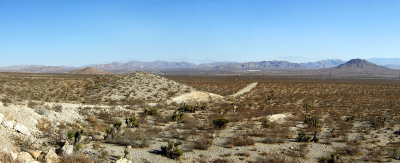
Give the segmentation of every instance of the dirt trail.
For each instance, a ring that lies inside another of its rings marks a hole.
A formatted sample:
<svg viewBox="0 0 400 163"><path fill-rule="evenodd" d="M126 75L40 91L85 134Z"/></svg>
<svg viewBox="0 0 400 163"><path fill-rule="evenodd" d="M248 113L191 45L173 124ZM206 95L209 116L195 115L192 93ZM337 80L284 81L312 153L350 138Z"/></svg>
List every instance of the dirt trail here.
<svg viewBox="0 0 400 163"><path fill-rule="evenodd" d="M237 93L230 95L228 96L236 97L248 92L249 92L254 88L256 87L258 83L256 82L254 83L252 83L248 85L242 89L237 92Z"/></svg>

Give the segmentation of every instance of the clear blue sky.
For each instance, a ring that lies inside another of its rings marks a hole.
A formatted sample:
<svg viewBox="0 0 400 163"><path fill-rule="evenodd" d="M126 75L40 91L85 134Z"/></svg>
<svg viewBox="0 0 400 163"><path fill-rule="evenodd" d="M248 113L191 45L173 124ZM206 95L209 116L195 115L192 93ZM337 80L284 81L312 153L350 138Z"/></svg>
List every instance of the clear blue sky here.
<svg viewBox="0 0 400 163"><path fill-rule="evenodd" d="M72 66L119 61L123 62L131 60L152 61L156 60L177 61L187 61L197 63L216 61L243 61L286 60L298 62L325 59L341 59L382 57L386 58L395 57L400 57L400 0L92 0L31 0L27 1L15 0L1 0L0 5L0 66L24 64L65 65Z"/></svg>

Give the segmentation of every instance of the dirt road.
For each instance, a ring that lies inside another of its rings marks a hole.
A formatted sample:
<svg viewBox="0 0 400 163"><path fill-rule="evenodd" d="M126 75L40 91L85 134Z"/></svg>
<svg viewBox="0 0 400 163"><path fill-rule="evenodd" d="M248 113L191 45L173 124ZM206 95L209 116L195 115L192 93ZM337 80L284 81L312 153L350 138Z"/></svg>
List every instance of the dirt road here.
<svg viewBox="0 0 400 163"><path fill-rule="evenodd" d="M237 97L241 95L250 91L257 86L258 83L256 82L254 83L252 83L248 85L242 89L237 92L237 93L230 95L229 96Z"/></svg>

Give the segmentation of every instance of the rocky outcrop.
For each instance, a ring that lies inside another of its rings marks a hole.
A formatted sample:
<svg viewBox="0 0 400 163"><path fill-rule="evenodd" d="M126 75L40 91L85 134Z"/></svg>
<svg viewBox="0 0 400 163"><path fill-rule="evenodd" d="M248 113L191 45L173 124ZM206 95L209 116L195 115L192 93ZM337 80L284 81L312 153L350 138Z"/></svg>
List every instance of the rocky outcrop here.
<svg viewBox="0 0 400 163"><path fill-rule="evenodd" d="M71 155L73 152L73 148L75 148L71 145L66 145L62 147L61 150L61 154L65 156L66 155Z"/></svg>
<svg viewBox="0 0 400 163"><path fill-rule="evenodd" d="M133 163L131 161L125 158L121 159L120 159L115 162L117 163Z"/></svg>
<svg viewBox="0 0 400 163"><path fill-rule="evenodd" d="M32 154L30 154L26 152L20 152L17 156L17 160L25 163L29 163L33 161L34 161L31 155Z"/></svg>
<svg viewBox="0 0 400 163"><path fill-rule="evenodd" d="M2 124L3 125L7 128L9 129L13 129L15 124L15 121L3 121Z"/></svg>
<svg viewBox="0 0 400 163"><path fill-rule="evenodd" d="M4 115L0 113L0 125L4 119Z"/></svg>
<svg viewBox="0 0 400 163"><path fill-rule="evenodd" d="M14 128L16 130L21 133L25 135L29 135L27 136L31 135L31 134L27 127L21 124L17 123Z"/></svg>
<svg viewBox="0 0 400 163"><path fill-rule="evenodd" d="M53 149L49 149L49 150L45 156L45 162L48 163L57 163L59 159L58 160L58 155L56 154L55 149L51 148Z"/></svg>

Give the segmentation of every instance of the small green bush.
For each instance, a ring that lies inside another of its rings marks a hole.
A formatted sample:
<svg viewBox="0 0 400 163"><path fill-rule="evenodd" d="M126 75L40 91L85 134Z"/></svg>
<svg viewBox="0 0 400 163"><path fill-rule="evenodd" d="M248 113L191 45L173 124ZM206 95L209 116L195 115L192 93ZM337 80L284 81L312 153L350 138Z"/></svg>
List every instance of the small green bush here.
<svg viewBox="0 0 400 163"><path fill-rule="evenodd" d="M129 155L130 152L129 151L127 146L124 150L124 158L128 157L126 156Z"/></svg>
<svg viewBox="0 0 400 163"><path fill-rule="evenodd" d="M374 129L379 129L385 126L386 118L387 117L379 117L379 116L371 120L371 124Z"/></svg>
<svg viewBox="0 0 400 163"><path fill-rule="evenodd" d="M75 135L74 131L68 131L67 134L68 139L70 139L74 138L74 133Z"/></svg>
<svg viewBox="0 0 400 163"><path fill-rule="evenodd" d="M157 115L158 111L157 109L153 108L149 109L145 109L143 113L145 116L150 115L148 116L153 116Z"/></svg>
<svg viewBox="0 0 400 163"><path fill-rule="evenodd" d="M178 147L182 144L180 143L175 143L169 142L167 146L162 146L161 149L161 153L162 155L171 159L177 159L183 155L183 151Z"/></svg>
<svg viewBox="0 0 400 163"><path fill-rule="evenodd" d="M179 112L175 111L171 117L172 120L175 121L179 121L183 119L184 115L184 113L183 112Z"/></svg>
<svg viewBox="0 0 400 163"><path fill-rule="evenodd" d="M198 107L199 106L194 106L183 104L185 105L179 108L178 109L179 112L194 113L195 113L195 112Z"/></svg>
<svg viewBox="0 0 400 163"><path fill-rule="evenodd" d="M298 132L298 135L296 139L297 139L297 142L309 142L311 138L311 137L306 135L304 131L303 132L302 130Z"/></svg>
<svg viewBox="0 0 400 163"><path fill-rule="evenodd" d="M333 153L328 156L320 157L318 160L319 163L335 163L340 162L340 158L338 154L334 153Z"/></svg>
<svg viewBox="0 0 400 163"><path fill-rule="evenodd" d="M225 118L218 118L214 120L213 121L214 126L220 129L225 128L227 124L228 122L229 124L229 120Z"/></svg>
<svg viewBox="0 0 400 163"><path fill-rule="evenodd" d="M315 117L310 117L306 116L304 120L304 123L310 126L311 127L317 128L318 126L318 119Z"/></svg>
<svg viewBox="0 0 400 163"><path fill-rule="evenodd" d="M135 116L130 116L132 117L127 117L125 118L125 122L128 128L133 128L137 127L135 128L139 127L139 125Z"/></svg>
<svg viewBox="0 0 400 163"><path fill-rule="evenodd" d="M122 122L118 122L120 121L116 122L115 121L114 126L116 128L120 128L122 126Z"/></svg>

